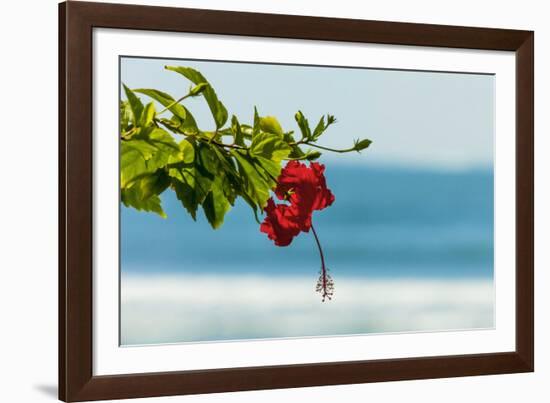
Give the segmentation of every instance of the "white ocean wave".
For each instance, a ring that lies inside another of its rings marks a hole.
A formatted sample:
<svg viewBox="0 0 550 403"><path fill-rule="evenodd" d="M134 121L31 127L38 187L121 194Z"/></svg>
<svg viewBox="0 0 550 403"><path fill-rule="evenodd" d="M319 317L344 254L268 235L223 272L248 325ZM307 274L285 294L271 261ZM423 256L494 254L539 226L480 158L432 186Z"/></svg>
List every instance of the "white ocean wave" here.
<svg viewBox="0 0 550 403"><path fill-rule="evenodd" d="M322 303L319 294L314 291L316 279L299 277L266 277L246 275L149 275L125 274L123 278L121 290L121 337L123 345L168 343L265 338L321 336L371 333L438 331L489 328L494 327L494 287L491 279L399 279L337 278L334 300Z"/></svg>

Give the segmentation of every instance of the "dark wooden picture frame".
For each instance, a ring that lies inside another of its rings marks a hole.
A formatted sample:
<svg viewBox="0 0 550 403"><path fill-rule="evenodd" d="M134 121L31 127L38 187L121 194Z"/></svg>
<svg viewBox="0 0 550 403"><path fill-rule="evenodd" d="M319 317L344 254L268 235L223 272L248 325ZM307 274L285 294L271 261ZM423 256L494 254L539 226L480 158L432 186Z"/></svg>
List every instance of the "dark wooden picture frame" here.
<svg viewBox="0 0 550 403"><path fill-rule="evenodd" d="M66 401L77 401L299 387L524 372L534 371L534 52L534 32L528 31L356 20L158 7L78 2L67 2L59 5L59 399ZM92 370L93 345L92 286L93 236L92 155L92 33L94 28L111 28L301 39L513 51L516 58L516 350L497 353L289 365L104 376L94 376Z"/></svg>

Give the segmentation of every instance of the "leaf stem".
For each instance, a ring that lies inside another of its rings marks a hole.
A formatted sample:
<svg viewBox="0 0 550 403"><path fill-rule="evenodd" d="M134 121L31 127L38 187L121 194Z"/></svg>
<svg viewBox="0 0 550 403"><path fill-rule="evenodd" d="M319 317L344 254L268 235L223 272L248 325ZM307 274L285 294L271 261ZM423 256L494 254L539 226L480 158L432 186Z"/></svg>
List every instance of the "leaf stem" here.
<svg viewBox="0 0 550 403"><path fill-rule="evenodd" d="M305 141L300 141L295 143L292 145L297 145L304 144L309 146L318 148L324 150L339 153L345 153L349 152L356 151L356 150L355 146L347 149L335 149L327 147L322 146L314 143L312 143Z"/></svg>
<svg viewBox="0 0 550 403"><path fill-rule="evenodd" d="M229 148L246 150L248 149L245 147L234 144L228 144L222 143L211 139L207 139L201 138L199 139L210 144L212 144L216 145L220 147L225 147Z"/></svg>
<svg viewBox="0 0 550 403"><path fill-rule="evenodd" d="M178 104L193 94L189 93L174 101L167 106L162 110L155 115L159 115L165 112L177 104Z"/></svg>

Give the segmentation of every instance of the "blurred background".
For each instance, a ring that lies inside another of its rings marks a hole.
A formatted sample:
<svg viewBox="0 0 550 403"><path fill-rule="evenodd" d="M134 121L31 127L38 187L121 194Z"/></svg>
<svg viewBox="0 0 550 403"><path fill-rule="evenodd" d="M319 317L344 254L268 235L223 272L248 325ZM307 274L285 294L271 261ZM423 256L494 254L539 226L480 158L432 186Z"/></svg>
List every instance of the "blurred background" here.
<svg viewBox="0 0 550 403"><path fill-rule="evenodd" d="M121 207L121 344L164 343L397 332L434 331L492 328L494 324L493 253L493 185L494 77L490 75L401 71L132 58L121 58L121 81L131 88L157 88L177 98L186 93L190 84L178 74L164 70L164 64L195 67L205 75L230 113L238 116L241 123L251 123L255 104L261 115L276 115L285 130L298 130L292 116L300 108L314 126L322 114L332 113L339 121L322 136L320 144L337 148L348 148L356 138L370 138L374 144L361 154L324 154L319 161L326 165L327 184L336 196L333 206L314 214L314 220L335 285L334 300L323 303L314 289L320 267L319 257L312 234L300 234L289 247L277 247L261 233L250 208L239 201L227 215L223 226L214 232L201 213L195 223L170 191L161 196L167 219ZM202 129L213 129L213 122L205 102L199 98L186 103Z"/></svg>

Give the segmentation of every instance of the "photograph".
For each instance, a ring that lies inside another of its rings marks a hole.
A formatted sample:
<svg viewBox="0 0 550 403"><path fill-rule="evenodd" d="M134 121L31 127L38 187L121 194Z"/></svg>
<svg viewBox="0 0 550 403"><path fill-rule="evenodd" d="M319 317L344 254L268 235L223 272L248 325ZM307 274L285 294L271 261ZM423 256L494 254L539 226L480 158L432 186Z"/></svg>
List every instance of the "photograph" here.
<svg viewBox="0 0 550 403"><path fill-rule="evenodd" d="M544 308L550 305L550 249L544 243L550 236L550 195L546 173L550 171L550 113L544 113L550 102L550 27L546 2L457 2L394 0L374 2L159 0L33 0L3 3L2 67L4 114L2 168L2 304L2 398L5 403L99 402L204 403L478 403L547 403L550 377L550 317Z"/></svg>
<svg viewBox="0 0 550 403"><path fill-rule="evenodd" d="M249 62L234 60L180 59L121 55L119 59L120 275L120 346L180 343L230 342L287 338L340 337L354 335L481 330L495 328L494 203L495 74Z"/></svg>

